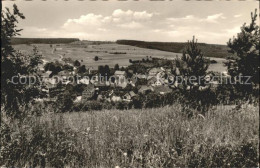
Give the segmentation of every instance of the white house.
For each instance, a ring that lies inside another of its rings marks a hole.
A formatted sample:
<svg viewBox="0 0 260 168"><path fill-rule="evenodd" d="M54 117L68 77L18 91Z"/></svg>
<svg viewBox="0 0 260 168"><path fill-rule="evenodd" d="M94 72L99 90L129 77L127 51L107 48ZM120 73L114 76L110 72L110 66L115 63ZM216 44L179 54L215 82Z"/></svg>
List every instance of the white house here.
<svg viewBox="0 0 260 168"><path fill-rule="evenodd" d="M120 78L122 78L126 77L126 72L124 71L115 71L114 75Z"/></svg>

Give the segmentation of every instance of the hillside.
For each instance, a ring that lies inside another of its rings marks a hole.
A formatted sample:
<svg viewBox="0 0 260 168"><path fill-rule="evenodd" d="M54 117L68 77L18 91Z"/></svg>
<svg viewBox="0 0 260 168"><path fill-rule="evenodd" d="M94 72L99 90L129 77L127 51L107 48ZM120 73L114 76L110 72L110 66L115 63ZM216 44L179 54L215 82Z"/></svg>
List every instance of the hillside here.
<svg viewBox="0 0 260 168"><path fill-rule="evenodd" d="M150 42L131 40L117 40L116 43L121 44L129 45L143 48L154 49L165 51L167 51L177 53L182 53L182 52L185 47L186 43L176 42ZM205 56L207 57L211 57L224 58L229 54L228 51L228 47L225 45L208 44L204 43L199 43L199 46L204 53Z"/></svg>
<svg viewBox="0 0 260 168"><path fill-rule="evenodd" d="M48 44L65 43L69 43L77 41L79 41L79 39L75 38L13 38L12 37L11 42L13 45L22 44Z"/></svg>

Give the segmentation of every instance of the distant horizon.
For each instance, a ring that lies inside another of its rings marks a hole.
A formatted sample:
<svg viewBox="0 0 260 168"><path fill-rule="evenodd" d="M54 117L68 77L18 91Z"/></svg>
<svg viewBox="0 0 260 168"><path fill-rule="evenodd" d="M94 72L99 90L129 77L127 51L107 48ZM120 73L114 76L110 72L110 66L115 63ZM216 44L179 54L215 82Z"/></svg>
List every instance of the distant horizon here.
<svg viewBox="0 0 260 168"><path fill-rule="evenodd" d="M125 39L109 40L91 40L83 39L81 40L80 38L66 37L49 37L51 38L47 37L15 37L13 38L29 39L78 39L79 41L83 41L98 42L115 42L119 40L123 40L136 41L151 42L167 43L186 43L189 41L187 40L186 42L172 41L149 41L143 40L129 39ZM219 45L228 46L225 44L219 44L211 43L199 42L198 40L198 44L204 44ZM195 37L196 39L196 36Z"/></svg>

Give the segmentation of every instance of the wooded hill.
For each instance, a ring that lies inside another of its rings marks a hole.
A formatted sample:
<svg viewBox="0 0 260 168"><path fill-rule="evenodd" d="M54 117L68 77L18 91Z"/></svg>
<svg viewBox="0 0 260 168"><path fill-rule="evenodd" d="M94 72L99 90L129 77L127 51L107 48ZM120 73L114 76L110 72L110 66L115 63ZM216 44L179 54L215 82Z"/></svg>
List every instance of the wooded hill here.
<svg viewBox="0 0 260 168"><path fill-rule="evenodd" d="M186 43L180 42L151 42L132 40L117 40L116 43L119 44L129 45L143 48L154 49L165 51L173 52L178 53L182 53L182 52L186 45ZM225 58L229 55L228 51L228 47L225 45L210 44L202 43L198 43L199 47L203 52L206 57L212 57Z"/></svg>
<svg viewBox="0 0 260 168"><path fill-rule="evenodd" d="M12 38L11 40L11 44L15 45L18 44L47 44L64 43L69 43L77 41L79 41L79 39L77 38Z"/></svg>

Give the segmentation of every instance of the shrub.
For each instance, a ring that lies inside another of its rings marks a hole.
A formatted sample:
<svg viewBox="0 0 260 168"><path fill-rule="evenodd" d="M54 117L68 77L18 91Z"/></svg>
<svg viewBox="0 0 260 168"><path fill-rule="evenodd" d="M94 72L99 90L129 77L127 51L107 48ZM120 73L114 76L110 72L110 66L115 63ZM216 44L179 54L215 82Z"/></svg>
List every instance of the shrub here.
<svg viewBox="0 0 260 168"><path fill-rule="evenodd" d="M97 57L96 55L94 58L95 61L98 61L99 59L98 55Z"/></svg>
<svg viewBox="0 0 260 168"><path fill-rule="evenodd" d="M13 117L21 117L21 115L25 113L24 108L28 108L28 104L34 99L32 98L37 98L40 92L40 82L38 81L33 85L28 85L28 82L26 85L19 83L21 82L15 83L11 81L13 81L13 77L17 77L17 79L21 79L24 76L33 75L39 77L38 73L38 66L41 62L41 56L38 52L37 48L34 48L32 55L25 55L21 53L15 51L11 44L11 37L18 36L21 29L17 29L18 19L26 19L23 15L19 10L15 4L13 6L13 11L11 11L7 8L1 12L1 66L1 108L2 112L6 112L7 115Z"/></svg>

